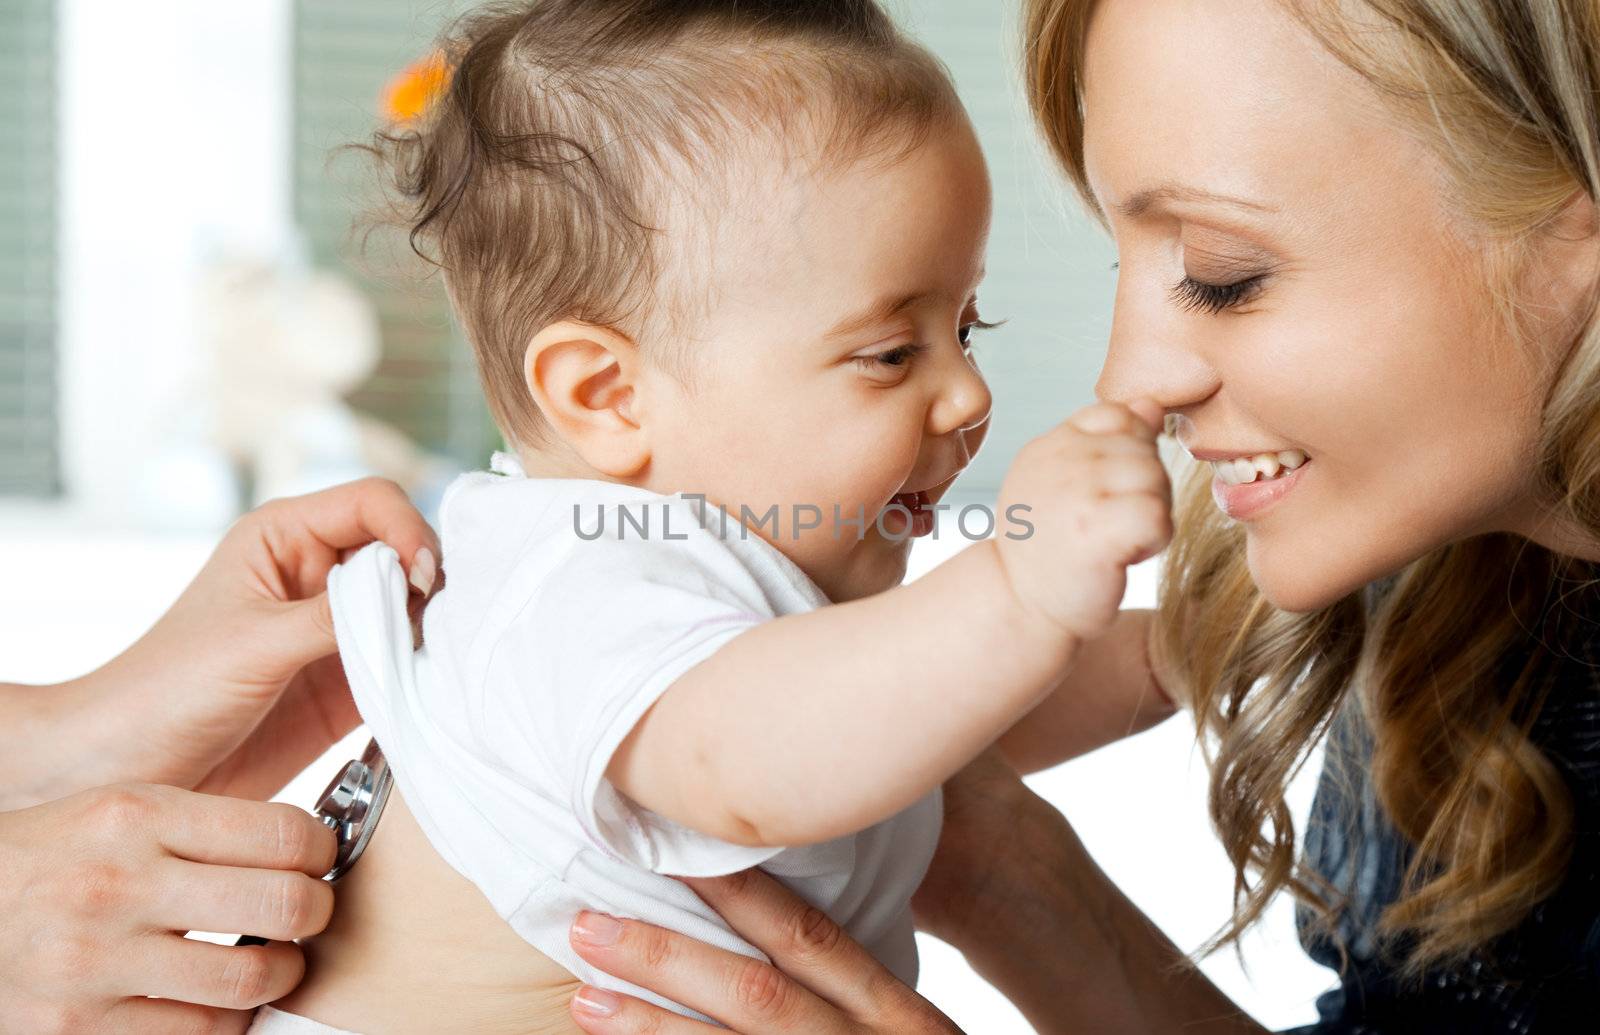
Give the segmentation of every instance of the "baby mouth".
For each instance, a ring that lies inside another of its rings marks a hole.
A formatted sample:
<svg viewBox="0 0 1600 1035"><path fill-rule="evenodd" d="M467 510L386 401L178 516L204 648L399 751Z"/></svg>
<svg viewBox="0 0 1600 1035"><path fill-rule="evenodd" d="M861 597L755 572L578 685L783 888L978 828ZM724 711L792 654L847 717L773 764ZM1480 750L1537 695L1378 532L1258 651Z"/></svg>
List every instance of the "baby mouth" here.
<svg viewBox="0 0 1600 1035"><path fill-rule="evenodd" d="M890 501L890 505L897 504L904 507L914 515L921 512L923 508L932 506L932 500L928 490L919 490L914 492L894 494Z"/></svg>
<svg viewBox="0 0 1600 1035"><path fill-rule="evenodd" d="M960 474L959 469L943 481L919 490L898 492L890 499L890 504L900 504L915 513L922 508L931 507L944 493Z"/></svg>
<svg viewBox="0 0 1600 1035"><path fill-rule="evenodd" d="M1305 453L1297 448L1220 461L1210 461L1216 475L1224 484L1231 485L1247 484L1256 481L1271 481L1284 477L1309 461Z"/></svg>

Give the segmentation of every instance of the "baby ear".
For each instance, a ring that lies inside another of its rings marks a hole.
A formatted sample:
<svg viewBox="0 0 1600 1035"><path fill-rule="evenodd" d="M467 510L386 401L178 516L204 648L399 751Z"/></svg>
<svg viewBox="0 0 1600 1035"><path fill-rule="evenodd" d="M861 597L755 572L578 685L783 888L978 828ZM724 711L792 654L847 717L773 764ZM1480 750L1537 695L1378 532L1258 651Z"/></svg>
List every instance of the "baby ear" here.
<svg viewBox="0 0 1600 1035"><path fill-rule="evenodd" d="M645 431L635 419L635 399L641 371L637 346L629 337L610 328L575 320L562 320L544 327L525 349L523 370L526 388L553 429L589 466L610 477L625 478L638 474L648 463L651 455Z"/></svg>

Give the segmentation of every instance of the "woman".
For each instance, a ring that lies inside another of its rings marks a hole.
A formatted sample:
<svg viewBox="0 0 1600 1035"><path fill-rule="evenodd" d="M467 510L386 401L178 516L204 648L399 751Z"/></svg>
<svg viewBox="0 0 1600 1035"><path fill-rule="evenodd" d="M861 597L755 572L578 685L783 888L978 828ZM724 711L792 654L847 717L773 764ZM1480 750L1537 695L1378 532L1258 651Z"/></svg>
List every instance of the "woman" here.
<svg viewBox="0 0 1600 1035"><path fill-rule="evenodd" d="M333 834L311 815L290 806L241 799L268 797L358 722L334 647L324 579L343 552L380 539L401 553L422 601L436 580L437 537L395 484L373 479L267 505L239 520L174 606L140 641L94 673L55 687L0 686L0 1031L156 1033L242 1031L256 1006L288 993L304 972L300 951L290 940L320 931L332 907L332 891L319 877L333 864ZM221 946L182 937L190 929L244 932L280 940L254 947Z"/></svg>
<svg viewBox="0 0 1600 1035"><path fill-rule="evenodd" d="M1301 899L1302 940L1318 960L1343 969L1341 987L1320 1000L1319 1032L1565 1032L1585 1029L1600 968L1600 474L1600 227L1600 12L1590 0L1237 0L1029 0L1026 19L1029 99L1053 153L1118 246L1121 272L1110 349L1096 392L1111 401L1153 396L1195 460L1177 490L1174 543L1165 561L1156 662L1172 666L1167 688L1194 711L1212 764L1212 815L1238 872L1232 940L1283 890ZM917 905L927 930L952 942L1043 1031L1259 1031L1192 969L1095 867L1063 822L991 760L951 785L945 839ZM581 914L573 943L595 965L750 1031L949 1031L944 1020L768 879L750 875L693 885L778 966L762 967L636 922ZM630 999L587 987L574 998L573 1018L592 1033L700 1030ZM1290 824L1283 786L1314 743L1330 730L1327 767L1303 846ZM1081 748L1002 744L1017 762L1036 769ZM1310 458L1290 475L1267 458L1289 448ZM1237 486L1251 462L1272 480Z"/></svg>

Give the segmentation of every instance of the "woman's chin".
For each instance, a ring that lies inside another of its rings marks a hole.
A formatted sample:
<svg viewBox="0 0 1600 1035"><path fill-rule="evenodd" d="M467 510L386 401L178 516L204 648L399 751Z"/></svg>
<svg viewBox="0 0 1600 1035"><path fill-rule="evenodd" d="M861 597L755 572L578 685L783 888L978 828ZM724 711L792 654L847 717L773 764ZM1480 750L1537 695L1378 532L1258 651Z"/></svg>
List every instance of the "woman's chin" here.
<svg viewBox="0 0 1600 1035"><path fill-rule="evenodd" d="M1345 565L1329 566L1326 558L1308 555L1305 550L1286 550L1264 547L1253 534L1247 540L1247 561L1252 579L1264 598L1277 609L1296 614L1311 613L1330 606L1361 587L1368 580L1353 578L1350 567Z"/></svg>

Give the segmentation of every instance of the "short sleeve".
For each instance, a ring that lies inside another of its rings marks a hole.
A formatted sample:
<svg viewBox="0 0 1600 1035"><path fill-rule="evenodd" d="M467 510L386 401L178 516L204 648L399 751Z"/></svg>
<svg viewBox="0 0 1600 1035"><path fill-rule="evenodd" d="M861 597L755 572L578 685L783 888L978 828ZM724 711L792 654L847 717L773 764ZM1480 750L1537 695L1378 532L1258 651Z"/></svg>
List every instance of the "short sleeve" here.
<svg viewBox="0 0 1600 1035"><path fill-rule="evenodd" d="M591 541L576 541L540 580L535 594L496 642L488 677L491 692L501 697L492 711L521 728L517 741L538 746L544 765L591 842L609 854L658 873L711 877L764 862L782 849L736 845L689 828L628 800L604 775L619 745L646 712L679 677L745 631L778 615L740 553L696 523L680 501L672 500L673 537L617 537L615 529Z"/></svg>

